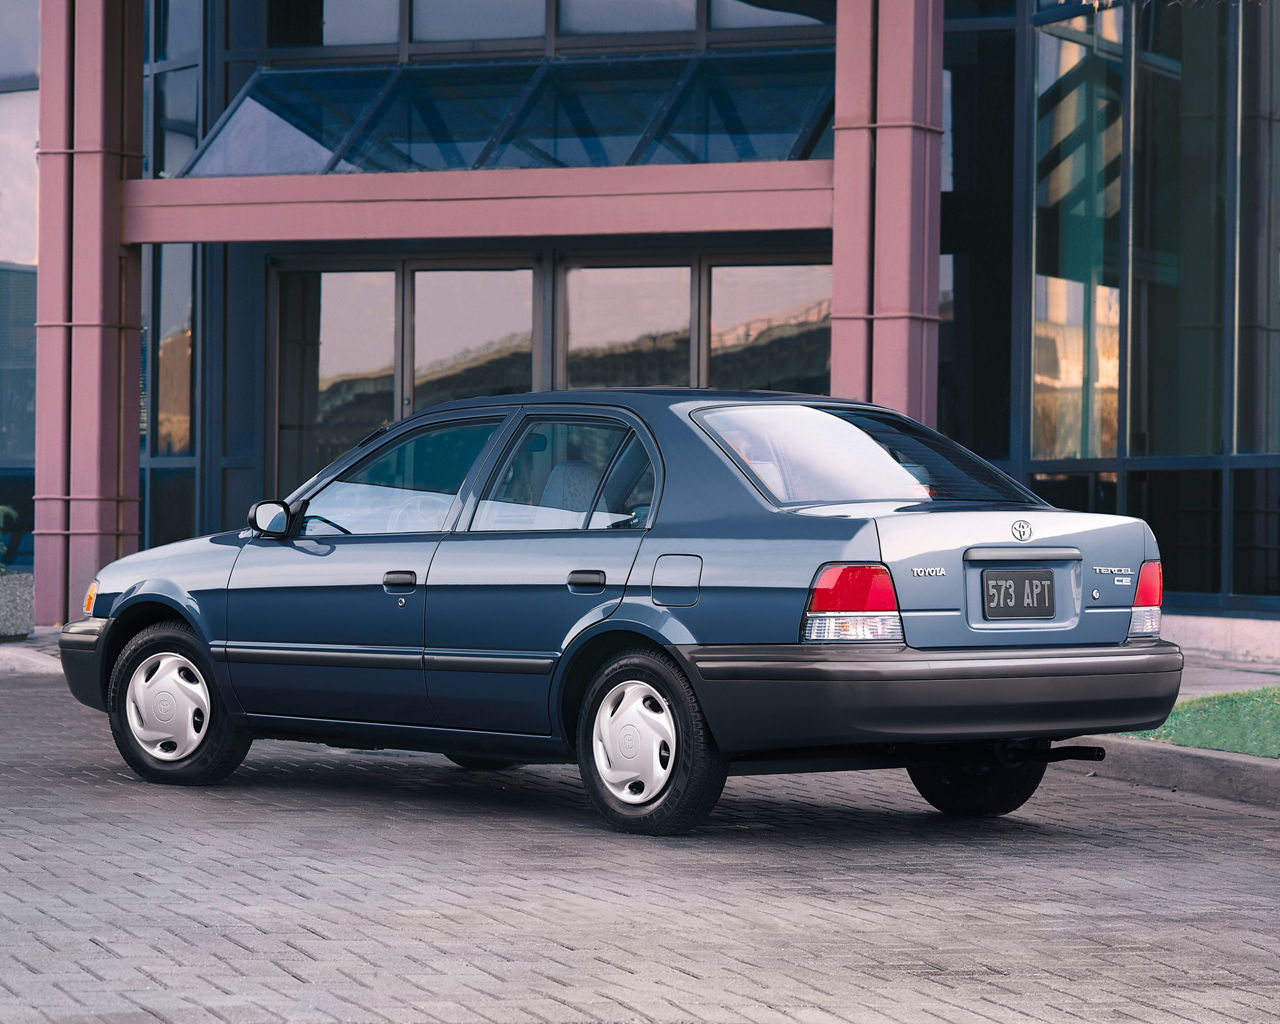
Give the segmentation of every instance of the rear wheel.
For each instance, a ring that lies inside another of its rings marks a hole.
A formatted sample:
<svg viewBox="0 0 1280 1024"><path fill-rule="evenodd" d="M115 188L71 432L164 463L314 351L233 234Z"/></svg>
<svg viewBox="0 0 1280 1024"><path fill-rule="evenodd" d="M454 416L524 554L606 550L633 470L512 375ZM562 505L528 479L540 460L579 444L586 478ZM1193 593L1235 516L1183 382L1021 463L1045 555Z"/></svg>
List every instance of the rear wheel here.
<svg viewBox="0 0 1280 1024"><path fill-rule="evenodd" d="M1044 776L1046 764L1025 763L1014 765L966 765L920 766L908 769L911 780L922 797L938 810L947 815L962 817L992 817L1010 813L1023 805L1035 792Z"/></svg>
<svg viewBox="0 0 1280 1024"><path fill-rule="evenodd" d="M587 688L578 723L578 761L583 783L595 807L610 825L621 831L652 835L672 835L688 831L708 816L722 792L727 773L727 759L718 751L691 686L675 661L657 650L637 649L618 654L598 671Z"/></svg>
<svg viewBox="0 0 1280 1024"><path fill-rule="evenodd" d="M143 629L126 644L114 664L108 690L108 712L113 737L124 760L142 778L156 783L204 785L219 781L240 766L250 747L253 737L230 720L211 681L212 669L202 644L188 624L175 621L154 624Z"/></svg>

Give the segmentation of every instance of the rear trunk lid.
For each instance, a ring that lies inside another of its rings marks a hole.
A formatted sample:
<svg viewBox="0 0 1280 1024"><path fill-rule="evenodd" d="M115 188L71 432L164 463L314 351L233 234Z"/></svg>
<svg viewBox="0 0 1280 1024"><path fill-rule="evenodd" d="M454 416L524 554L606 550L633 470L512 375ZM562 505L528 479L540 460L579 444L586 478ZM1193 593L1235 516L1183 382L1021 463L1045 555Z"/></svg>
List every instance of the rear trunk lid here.
<svg viewBox="0 0 1280 1024"><path fill-rule="evenodd" d="M894 580L907 644L917 648L1115 644L1126 641L1138 573L1146 553L1146 527L1140 520L1019 505L985 506L929 504L889 508L854 505L827 505L803 509L805 514L863 519L871 512L878 531L882 557Z"/></svg>

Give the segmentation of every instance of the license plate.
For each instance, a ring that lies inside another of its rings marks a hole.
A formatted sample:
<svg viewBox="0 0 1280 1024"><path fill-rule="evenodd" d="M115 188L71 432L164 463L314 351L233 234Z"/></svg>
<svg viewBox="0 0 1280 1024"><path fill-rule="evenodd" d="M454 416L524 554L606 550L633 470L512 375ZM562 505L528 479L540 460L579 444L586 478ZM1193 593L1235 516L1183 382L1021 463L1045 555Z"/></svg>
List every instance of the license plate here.
<svg viewBox="0 0 1280 1024"><path fill-rule="evenodd" d="M1010 570L991 569L981 572L985 619L1054 618L1055 612L1053 570Z"/></svg>

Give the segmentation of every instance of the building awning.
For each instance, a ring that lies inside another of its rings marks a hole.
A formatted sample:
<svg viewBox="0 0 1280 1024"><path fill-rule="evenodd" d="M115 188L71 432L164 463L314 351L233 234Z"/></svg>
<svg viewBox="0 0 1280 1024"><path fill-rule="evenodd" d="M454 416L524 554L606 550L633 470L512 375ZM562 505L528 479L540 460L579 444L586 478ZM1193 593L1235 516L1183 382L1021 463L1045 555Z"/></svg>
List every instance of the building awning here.
<svg viewBox="0 0 1280 1024"><path fill-rule="evenodd" d="M178 176L194 177L425 171L495 168L592 167L831 159L835 51L818 48L663 55L554 58L530 61L292 69L260 68L251 77Z"/></svg>

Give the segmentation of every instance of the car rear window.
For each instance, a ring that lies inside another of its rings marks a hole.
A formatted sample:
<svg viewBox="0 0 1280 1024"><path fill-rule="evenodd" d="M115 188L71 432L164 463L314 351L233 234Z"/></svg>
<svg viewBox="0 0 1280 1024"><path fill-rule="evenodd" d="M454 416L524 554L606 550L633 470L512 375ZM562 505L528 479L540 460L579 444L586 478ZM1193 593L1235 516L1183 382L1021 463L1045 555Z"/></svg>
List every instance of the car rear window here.
<svg viewBox="0 0 1280 1024"><path fill-rule="evenodd" d="M874 500L1013 502L1041 504L1040 500L988 464L942 436L910 420L886 412L830 407L782 404L722 407L704 412L696 417L721 446L780 506Z"/></svg>

